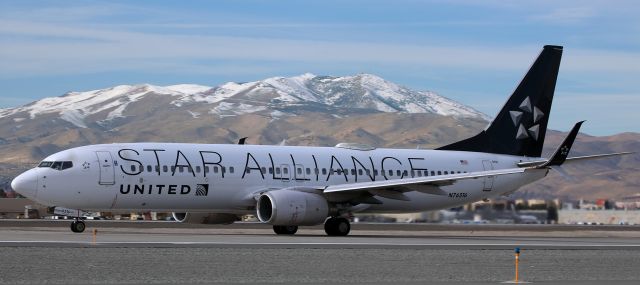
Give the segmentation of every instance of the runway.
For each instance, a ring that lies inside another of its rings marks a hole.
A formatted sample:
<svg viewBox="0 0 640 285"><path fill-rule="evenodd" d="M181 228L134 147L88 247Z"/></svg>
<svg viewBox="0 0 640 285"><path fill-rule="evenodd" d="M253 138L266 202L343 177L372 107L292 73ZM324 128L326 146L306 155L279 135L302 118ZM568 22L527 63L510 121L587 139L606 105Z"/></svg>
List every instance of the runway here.
<svg viewBox="0 0 640 285"><path fill-rule="evenodd" d="M41 221L37 223L0 222L0 250L3 264L0 284L33 283L66 284L184 284L219 283L298 283L410 284L442 282L449 284L494 284L514 279L514 247L522 248L520 271L521 280L537 283L636 284L640 279L640 227L630 227L504 226L460 225L393 225L355 224L349 237L327 237L320 227L302 228L296 236L275 236L269 227L258 224L239 224L230 226L187 226L171 223L107 222L89 222L87 231L80 234L73 233L67 228L68 222ZM95 240L92 231L95 227L98 231Z"/></svg>

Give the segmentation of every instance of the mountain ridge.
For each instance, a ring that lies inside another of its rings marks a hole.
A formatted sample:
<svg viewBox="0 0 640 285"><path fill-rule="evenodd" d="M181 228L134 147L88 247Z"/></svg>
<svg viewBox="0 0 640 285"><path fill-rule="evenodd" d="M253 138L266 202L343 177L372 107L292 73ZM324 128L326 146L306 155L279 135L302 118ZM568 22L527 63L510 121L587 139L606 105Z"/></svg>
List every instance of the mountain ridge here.
<svg viewBox="0 0 640 285"><path fill-rule="evenodd" d="M429 91L414 91L370 74L361 74L341 77L321 76L306 73L295 77L273 77L258 81L242 83L228 82L214 87L192 84L182 84L166 86L157 86L148 84L122 85L83 92L70 92L58 97L48 97L19 107L0 109L0 118L14 116L14 122L18 123L28 118L33 119L37 116L54 113L59 114L59 118L81 128L88 128L90 123L85 121L89 117L105 112L102 120L95 120L98 124L126 116L125 112L131 103L135 103L149 96L167 96L172 97L170 104L178 108L188 107L196 103L212 105L207 114L223 116L233 116L272 110L269 114L274 117L295 115L291 108L308 108L330 112L335 108L346 109L357 109L382 112L419 113L430 113L463 117L475 117L487 120L488 116L472 108ZM187 110L195 118L203 114Z"/></svg>

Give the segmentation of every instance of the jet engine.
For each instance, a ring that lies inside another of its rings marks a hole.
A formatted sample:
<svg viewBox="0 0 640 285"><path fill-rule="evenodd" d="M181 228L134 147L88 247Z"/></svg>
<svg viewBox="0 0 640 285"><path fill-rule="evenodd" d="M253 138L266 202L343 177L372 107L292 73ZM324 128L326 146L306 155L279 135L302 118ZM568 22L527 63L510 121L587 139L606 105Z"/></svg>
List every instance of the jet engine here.
<svg viewBox="0 0 640 285"><path fill-rule="evenodd" d="M236 221L240 220L238 216L234 214L218 213L179 213L173 212L172 215L175 220L182 223L199 224L231 224Z"/></svg>
<svg viewBox="0 0 640 285"><path fill-rule="evenodd" d="M262 194L257 201L257 215L259 220L264 223L281 226L296 226L315 225L323 223L329 214L329 209L327 200L321 195L305 192L289 190L275 190Z"/></svg>

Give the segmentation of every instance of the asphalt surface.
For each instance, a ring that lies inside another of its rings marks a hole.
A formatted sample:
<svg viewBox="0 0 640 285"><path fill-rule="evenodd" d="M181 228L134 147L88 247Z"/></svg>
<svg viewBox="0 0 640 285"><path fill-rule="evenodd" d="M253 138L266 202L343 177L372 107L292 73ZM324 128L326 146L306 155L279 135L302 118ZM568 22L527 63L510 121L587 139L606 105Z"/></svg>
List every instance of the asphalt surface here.
<svg viewBox="0 0 640 285"><path fill-rule="evenodd" d="M514 247L521 247L520 280L543 284L640 284L640 227L494 226L438 225L354 225L352 235L345 237L327 237L319 227L302 228L296 236L275 236L267 226L253 224L240 224L229 227L188 227L171 223L111 222L89 222L87 231L80 234L71 233L67 223L0 221L0 284L205 284L252 283L317 284L340 283L363 284L496 284L514 279ZM93 229L98 229L94 241Z"/></svg>

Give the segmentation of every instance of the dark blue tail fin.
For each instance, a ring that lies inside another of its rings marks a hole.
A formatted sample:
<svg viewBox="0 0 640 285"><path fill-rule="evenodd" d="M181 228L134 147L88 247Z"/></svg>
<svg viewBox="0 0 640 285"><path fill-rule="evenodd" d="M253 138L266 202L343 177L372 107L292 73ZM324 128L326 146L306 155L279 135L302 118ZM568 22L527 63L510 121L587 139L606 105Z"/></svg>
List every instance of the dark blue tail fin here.
<svg viewBox="0 0 640 285"><path fill-rule="evenodd" d="M485 130L473 137L439 148L441 150L470 151L533 157L540 157L544 141L558 73L563 49L563 46L554 46L546 45L520 83L498 114Z"/></svg>

